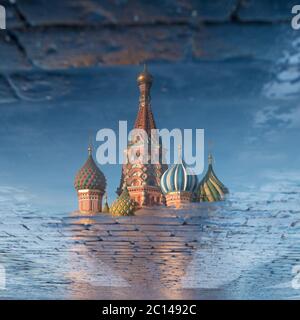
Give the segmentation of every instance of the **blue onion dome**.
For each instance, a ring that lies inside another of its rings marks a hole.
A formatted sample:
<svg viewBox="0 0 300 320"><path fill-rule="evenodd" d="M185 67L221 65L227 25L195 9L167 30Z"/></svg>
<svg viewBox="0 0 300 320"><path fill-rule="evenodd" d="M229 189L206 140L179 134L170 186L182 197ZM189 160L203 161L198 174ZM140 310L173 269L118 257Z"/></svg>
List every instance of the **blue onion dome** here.
<svg viewBox="0 0 300 320"><path fill-rule="evenodd" d="M213 158L211 154L210 153L208 161L209 163L208 169L206 174L199 184L197 192L197 196L200 202L207 202L222 201L226 198L225 197L229 192L229 191L224 185L217 177L213 169L212 162L213 162Z"/></svg>
<svg viewBox="0 0 300 320"><path fill-rule="evenodd" d="M90 146L88 149L88 158L84 165L83 166L78 172L76 176L74 185L76 190L91 189L96 190L100 190L104 192L106 187L106 179L104 175L100 169L99 169L94 160L92 156L92 149Z"/></svg>
<svg viewBox="0 0 300 320"><path fill-rule="evenodd" d="M131 199L128 190L126 186L125 186L120 196L115 200L111 206L110 211L110 213L114 216L129 216L134 215L136 208L135 202Z"/></svg>
<svg viewBox="0 0 300 320"><path fill-rule="evenodd" d="M197 186L198 181L197 176L193 173L191 169L188 168L186 164L182 159L180 154L179 163L175 164L165 171L161 178L161 188L163 193L166 194L173 192L189 192L193 193Z"/></svg>

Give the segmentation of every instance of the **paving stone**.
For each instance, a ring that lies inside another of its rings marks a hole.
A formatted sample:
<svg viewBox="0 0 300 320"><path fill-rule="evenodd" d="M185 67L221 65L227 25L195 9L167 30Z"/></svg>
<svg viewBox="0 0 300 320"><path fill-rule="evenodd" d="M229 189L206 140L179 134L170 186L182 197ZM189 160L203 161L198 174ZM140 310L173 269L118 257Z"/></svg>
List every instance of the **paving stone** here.
<svg viewBox="0 0 300 320"><path fill-rule="evenodd" d="M203 0L205 1L189 0L178 1L166 0L156 0L152 1L142 0L133 0L135 1L117 2L105 2L101 3L102 10L107 14L107 18L117 24L133 24L166 23L170 24L179 23L188 23L202 21L229 21L232 13L236 7L237 3L235 0L215 1Z"/></svg>
<svg viewBox="0 0 300 320"><path fill-rule="evenodd" d="M279 21L283 21L290 22L292 16L291 12L292 8L297 2L293 0L263 0L265 1L257 0L242 0L239 4L239 8L237 12L237 15L240 21L272 21L274 22Z"/></svg>
<svg viewBox="0 0 300 320"><path fill-rule="evenodd" d="M109 215L86 216L84 216L80 215L78 211L76 211L72 213L70 217L64 217L63 222L65 222L68 224L72 223L75 224L83 224L81 225L90 224L91 226L95 225L100 226L98 225L112 224L116 224L116 222L114 218ZM61 72L60 75L62 75Z"/></svg>
<svg viewBox="0 0 300 320"><path fill-rule="evenodd" d="M202 1L192 0L180 0L175 1L169 0L157 0L151 1L143 0L123 1L75 0L68 0L64 1L54 0L50 1L44 0L26 1L28 0L18 0L17 4L21 11L32 26L61 24L62 25L87 25L112 23L117 25L128 24L141 24L164 23L172 24L183 22L188 23L192 21L228 21L237 4L237 0L224 0L212 1L206 0Z"/></svg>
<svg viewBox="0 0 300 320"><path fill-rule="evenodd" d="M163 216L159 217L155 216L151 217L150 216L146 217L142 217L137 215L138 216L126 217L119 217L115 219L121 224L135 224L139 226L144 225L164 225L168 226L173 225L181 225L183 224L183 220L178 218L167 218Z"/></svg>
<svg viewBox="0 0 300 320"><path fill-rule="evenodd" d="M24 31L18 31L17 34L19 40L26 49L27 54L36 66L46 69L56 69L105 65L136 64L146 61L179 61L184 59L189 30L185 27L177 27L170 29L166 27L154 27L119 29L104 28L100 29L79 29L81 30L63 28L59 29L55 29Z"/></svg>
<svg viewBox="0 0 300 320"><path fill-rule="evenodd" d="M35 26L39 25L50 26L55 24L72 25L79 25L91 23L98 23L107 22L107 19L100 9L95 1L73 0L67 0L63 1L57 0L53 0L49 1L45 0L34 0L30 1L24 0L17 0L17 6L26 18L30 25Z"/></svg>
<svg viewBox="0 0 300 320"><path fill-rule="evenodd" d="M291 28L289 24L279 24L261 25L258 29L256 25L226 24L228 25L216 25L200 28L193 36L193 40L192 44L193 50L193 55L196 60L209 61L213 60L218 61L244 59L262 61L270 61L274 62L279 60L283 54L282 48L288 46L296 32Z"/></svg>
<svg viewBox="0 0 300 320"><path fill-rule="evenodd" d="M109 230L110 232L119 231L123 232L128 231L134 231L138 228L134 225L122 224L123 225L119 224L115 223L115 224L108 225L102 224L98 224L92 225L90 230L97 232L98 229L101 233L101 231L105 231Z"/></svg>
<svg viewBox="0 0 300 320"><path fill-rule="evenodd" d="M157 224L159 225L138 225L137 228L141 231L149 232L150 234L153 232L171 232L169 233L180 231L184 232L184 231L188 230L191 232L197 231L198 233L200 229L199 226L200 225L186 225L180 224L181 225L160 224L162 225ZM188 221L188 219L185 219L185 221Z"/></svg>
<svg viewBox="0 0 300 320"><path fill-rule="evenodd" d="M142 233L139 231L125 231L119 230L121 231L109 231L109 233L111 236L115 236L117 237L121 236L130 237L140 237Z"/></svg>
<svg viewBox="0 0 300 320"><path fill-rule="evenodd" d="M0 68L0 72L4 72L14 70L27 70L31 69L31 65L25 55L18 46L16 42L7 32L1 31L0 34L0 62L1 60Z"/></svg>

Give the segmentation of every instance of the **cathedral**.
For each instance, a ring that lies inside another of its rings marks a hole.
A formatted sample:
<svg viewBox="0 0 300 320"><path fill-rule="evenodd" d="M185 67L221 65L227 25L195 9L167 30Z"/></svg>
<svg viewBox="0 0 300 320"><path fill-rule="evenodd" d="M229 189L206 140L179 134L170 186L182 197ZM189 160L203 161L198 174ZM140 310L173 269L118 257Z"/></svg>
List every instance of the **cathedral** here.
<svg viewBox="0 0 300 320"><path fill-rule="evenodd" d="M169 167L163 163L163 152L161 142L151 136L151 129L157 129L151 106L151 96L150 91L154 79L145 66L143 71L138 75L137 80L139 91L139 103L137 115L133 129L143 129L137 131L131 136L124 154L127 159L134 157L136 161L127 161L122 168L120 184L117 190L118 197L110 208L107 202L106 187L106 178L93 159L91 145L88 149L88 158L84 165L77 173L74 184L77 192L79 212L83 214L110 213L114 215L128 216L133 214L136 210L144 207L161 206L180 208L189 202L206 202L223 201L229 192L216 176L213 167L213 156L209 155L207 172L198 184L198 177L189 169L181 155L181 146L179 152L179 158L176 164ZM158 160L155 164L150 162L151 157L154 153ZM102 208L102 199L106 202ZM146 136L139 132L147 132ZM155 146L151 151L151 144Z"/></svg>

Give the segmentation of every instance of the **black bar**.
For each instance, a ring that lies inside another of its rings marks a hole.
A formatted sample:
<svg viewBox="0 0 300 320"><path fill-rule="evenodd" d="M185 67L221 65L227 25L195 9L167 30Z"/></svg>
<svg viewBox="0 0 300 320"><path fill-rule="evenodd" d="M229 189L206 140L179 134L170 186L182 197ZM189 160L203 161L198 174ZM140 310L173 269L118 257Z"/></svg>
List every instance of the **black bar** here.
<svg viewBox="0 0 300 320"><path fill-rule="evenodd" d="M19 319L42 319L45 317L52 319L80 319L88 320L101 319L135 319L140 318L145 319L149 318L164 319L170 318L173 319L199 319L204 317L215 317L219 316L240 319L247 317L258 317L265 313L268 317L274 314L278 318L286 318L288 312L296 312L300 309L298 301L190 301L184 301L180 300L168 301L159 300L153 301L120 300L114 301L78 301L74 300L70 301L64 301L0 301L0 311L3 316L7 315L13 320L15 316Z"/></svg>

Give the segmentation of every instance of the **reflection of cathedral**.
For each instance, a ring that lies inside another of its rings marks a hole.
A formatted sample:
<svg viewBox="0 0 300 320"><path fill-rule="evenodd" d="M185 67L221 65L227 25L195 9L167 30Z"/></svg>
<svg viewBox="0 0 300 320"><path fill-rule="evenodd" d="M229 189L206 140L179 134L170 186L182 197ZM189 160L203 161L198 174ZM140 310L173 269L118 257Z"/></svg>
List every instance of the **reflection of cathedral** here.
<svg viewBox="0 0 300 320"><path fill-rule="evenodd" d="M78 195L79 211L85 214L92 214L100 212L108 213L108 211L114 215L132 215L136 209L148 206L165 205L178 208L187 203L194 201L202 202L206 201L211 202L224 200L226 195L229 191L217 178L212 166L213 159L211 153L209 156L209 164L207 172L198 185L198 177L188 168L180 153L180 157L178 163L173 165L169 168L163 162L162 147L160 141L151 135L151 130L156 128L154 117L151 108L151 103L150 90L152 85L153 79L145 66L144 72L140 73L137 79L140 92L138 115L135 122L134 129L142 129L136 130L130 138L127 148L124 152L125 159L128 159L127 163L123 165L122 169L120 185L117 191L118 198L109 209L107 200L102 210L102 200L106 187L106 178L93 160L91 147L89 147L89 153L87 161L77 174L75 181L75 186ZM151 163L150 160L154 155L158 161Z"/></svg>
<svg viewBox="0 0 300 320"><path fill-rule="evenodd" d="M161 205L165 203L165 199L160 187L160 180L162 175L167 168L167 165L162 164L162 151L160 143L152 140L151 137L151 130L156 128L154 117L151 108L151 102L150 91L153 79L145 66L144 71L138 76L137 80L140 92L139 107L137 117L135 122L134 129L143 129L147 134L147 138L145 135L137 133L131 137L127 150L125 150L125 157L130 158L135 157L136 161L131 161L128 163L123 165L120 186L117 192L120 195L124 187L127 186L130 196L136 203L138 207L157 205ZM151 149L151 143L155 143L156 149L151 151L157 153L158 160L159 160L157 164L150 163ZM142 161L148 156L149 161Z"/></svg>

